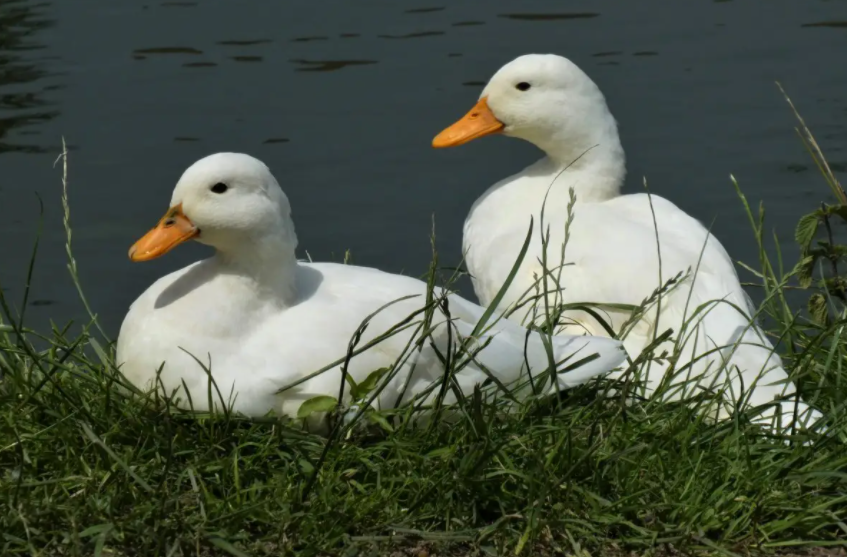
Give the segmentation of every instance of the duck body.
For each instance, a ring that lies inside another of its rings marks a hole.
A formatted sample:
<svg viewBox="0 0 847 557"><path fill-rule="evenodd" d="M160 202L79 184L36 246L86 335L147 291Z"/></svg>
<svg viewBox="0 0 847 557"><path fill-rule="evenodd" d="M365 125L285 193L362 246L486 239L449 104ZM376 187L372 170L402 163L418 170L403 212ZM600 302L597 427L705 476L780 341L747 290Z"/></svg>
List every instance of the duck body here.
<svg viewBox="0 0 847 557"><path fill-rule="evenodd" d="M755 320L755 309L740 283L732 261L721 243L698 221L664 198L646 194L620 195L625 173L625 158L615 122L598 87L574 63L555 55L525 55L506 65L489 81L474 109L432 141L437 148L457 145L494 132L525 139L543 150L546 156L522 171L491 186L474 204L464 224L463 251L479 302L490 304L509 274L525 240L531 217L535 225L528 251L499 309L506 312L534 293L550 307L571 303L604 304L598 311L617 334L632 321L632 310L614 305L639 306L679 273L683 279L663 292L660 304L653 303L621 339L631 358L636 359L664 330L673 329L673 336L652 350L672 357L652 359L640 375L648 397L662 385L674 385L662 394L666 400L676 400L710 389L723 390L727 398L718 407L714 417L725 418L740 406L770 405L760 415L761 421L771 423L778 408L782 425L791 424L796 409L804 421L812 422L822 415L789 396L797 392L774 349ZM560 319L561 331L573 335L578 329L598 336L609 333L586 311L570 310ZM543 303L510 314L519 322L536 321Z"/></svg>
<svg viewBox="0 0 847 557"><path fill-rule="evenodd" d="M662 197L645 194L635 194L582 202L578 197L571 210L570 183L574 180L566 173L556 179L558 171L552 162L545 158L523 172L495 184L474 203L464 225L463 248L476 293L482 304L490 303L508 276L524 242L530 220L536 224L531 238L527 256L501 304L515 304L525 292L533 290L542 274L542 256L547 242L547 266L561 281L560 300L566 303L590 302L639 305L662 283L681 272L697 269L701 284L695 293L707 297L715 293L745 308L749 304L727 252L702 224ZM617 328L628 318L628 311L608 314ZM580 325L600 333L593 319L579 319ZM570 211L573 216L567 232L565 226ZM661 280L658 257L661 250ZM518 312L515 317L521 319L526 315ZM549 168L548 172L537 172L541 168ZM555 289L551 280L548 289Z"/></svg>
<svg viewBox="0 0 847 557"><path fill-rule="evenodd" d="M216 230L216 220L204 214L203 204L189 198L183 203L178 186L172 207L185 206L185 216L202 231L197 238L218 244L216 255L160 278L133 303L121 327L116 356L125 377L141 388L158 387L167 394L176 393L182 404L201 411L219 410L224 406L251 417L271 413L294 417L303 401L322 395L338 397L343 382L341 362L310 379L304 377L346 357L352 340L361 331L356 348L362 348L405 320L412 325L350 357L346 372L358 384L376 370L397 365L373 405L386 409L413 399L445 374L439 355L456 354L461 339L470 337L485 309L458 296L435 289L433 295L446 301L433 312L431 336L422 342L420 351L408 348L422 338L423 308L426 304L427 286L423 281L370 268L340 264L299 262L294 256L294 227L273 223L230 244L234 231ZM489 377L483 367L506 384L517 380L530 371L539 373L549 367L542 337L513 322L492 318L490 329L472 340L486 345L472 362L456 374L456 382L466 394ZM575 336L553 338L552 349L557 361L598 355L595 360L559 376L558 389L574 386L611 370L626 358L619 342L610 339ZM287 201L268 172L264 186L276 198L281 220L288 221ZM218 155L217 165L257 165L259 161ZM233 182L234 178L209 178L201 173L200 179L189 175L189 183ZM230 196L243 195L245 206L260 202L261 195L232 192ZM437 389L422 397L424 405L437 395ZM343 400L349 400L349 388L345 386ZM455 401L451 391L444 401Z"/></svg>
<svg viewBox="0 0 847 557"><path fill-rule="evenodd" d="M702 336L694 336L683 351L700 355L718 346L730 346L748 331L763 348L743 347L747 351L762 351L760 364L779 365L778 357L771 354L773 348L757 329L746 326L754 311L725 249L703 225L662 197L644 194L625 195L605 200L574 202L570 227L565 233L570 197L566 173L547 191L556 173L541 177L532 172L517 175L495 185L473 205L464 227L464 253L477 296L482 304L490 304L509 274L523 244L529 221L545 224L547 264L552 276L545 285L539 278L544 275L542 230L535 230L521 268L500 303L503 311L520 303L529 294L547 290L550 308L558 304L597 303L602 317L618 333L631 318L631 310L615 310L612 305L638 306L653 295L658 287L677 275L688 276L664 297L662 307L654 306L623 341L631 357L636 358L655 336L670 328L679 332L701 304L723 300L709 309L708 317L700 323ZM561 330L576 334L580 331L595 335L607 334L605 328L587 312L576 310L567 313ZM644 378L648 390L656 389L665 376L667 366L656 365ZM715 372L717 355L691 367L692 374L708 376L710 361ZM513 313L514 319L525 323L533 320L530 309ZM673 342L656 349L674 352ZM533 168L552 166L550 160L543 160ZM754 378L762 369L749 369Z"/></svg>

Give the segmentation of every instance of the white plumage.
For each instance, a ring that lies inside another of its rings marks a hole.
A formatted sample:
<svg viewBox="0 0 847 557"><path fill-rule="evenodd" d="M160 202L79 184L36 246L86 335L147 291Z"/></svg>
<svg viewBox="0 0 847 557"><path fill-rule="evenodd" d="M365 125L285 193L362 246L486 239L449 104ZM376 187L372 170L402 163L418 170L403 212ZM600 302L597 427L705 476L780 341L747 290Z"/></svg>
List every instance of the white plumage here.
<svg viewBox="0 0 847 557"><path fill-rule="evenodd" d="M139 387L151 387L161 366L160 386L169 393L179 389L186 405L185 387L196 410L209 410L207 366L216 384L212 404L220 410L219 390L232 409L252 417L272 412L294 417L303 401L319 395L338 396L342 373L340 364L282 393L277 391L345 356L351 339L365 319L381 307L406 296L414 297L393 304L374 315L359 342L360 348L424 306L427 287L421 280L362 267L329 263L302 263L295 259L296 238L287 199L265 164L243 154L222 153L203 158L184 172L174 191L170 209L162 221L133 247L129 256L137 261L157 257L188 238L214 246L216 255L160 278L133 303L121 327L116 356L124 375ZM471 333L485 309L450 293L445 304L454 326L448 331L445 312L435 310L431 338L403 364L373 404L392 408L405 388L405 402L418 395L445 373L438 354L446 355ZM455 379L466 394L487 378L485 367L503 383L511 383L526 373L526 363L536 375L549 366L541 336L507 320L490 320L493 326L475 341L486 345ZM558 387L567 389L619 366L626 356L619 342L587 336L552 337L554 358L572 363L595 354L597 358L572 371L558 375ZM375 370L393 365L411 341L421 338L413 326L352 357L347 372L359 383ZM445 402L454 400L450 390Z"/></svg>
<svg viewBox="0 0 847 557"><path fill-rule="evenodd" d="M557 55L525 55L500 68L482 91L479 102L466 116L442 132L432 142L436 148L456 145L497 132L529 141L544 151L545 157L520 172L493 185L474 204L464 226L464 252L477 295L483 304L489 304L505 279L522 246L530 217L540 224L546 196L543 221L548 232L547 266L560 281L561 289L551 284L547 294L550 304L584 302L639 305L669 279L682 272L686 279L661 299L661 311L655 304L623 340L630 357L636 358L660 333L671 327L676 335L657 348L654 354L678 354L673 381L679 388L666 393L667 400L700 392L704 387L727 388L725 402L715 417L727 417L742 399L755 406L772 404L761 416L762 423L771 421L777 407L781 409L783 426L793 422L794 399L773 406L773 400L796 392L772 346L758 326L750 323L755 311L743 289L728 253L703 225L664 198L644 194L620 195L625 173L625 158L614 119L598 86L572 62ZM517 303L525 292L534 291L542 274L542 245L540 233L535 233L521 269L500 306L503 310ZM587 312L570 311L563 322L566 332L586 331L600 336L607 333ZM669 378L669 361L652 362L643 375L648 395ZM617 332L631 316L630 309L606 309L602 312ZM801 418L817 419L821 415L800 401L797 405ZM565 233L572 193L576 198L567 240ZM515 320L526 319L528 312L516 312Z"/></svg>

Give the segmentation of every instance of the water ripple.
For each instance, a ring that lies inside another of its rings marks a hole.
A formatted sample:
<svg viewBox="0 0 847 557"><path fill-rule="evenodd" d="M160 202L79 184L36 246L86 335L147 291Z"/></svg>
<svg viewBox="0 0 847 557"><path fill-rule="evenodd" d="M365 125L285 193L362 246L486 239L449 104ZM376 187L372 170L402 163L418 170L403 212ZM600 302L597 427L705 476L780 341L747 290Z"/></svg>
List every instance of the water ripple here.
<svg viewBox="0 0 847 557"><path fill-rule="evenodd" d="M442 31L424 31L420 32L415 32L402 35L378 35L379 38L390 39L399 39L418 38L423 37L444 35L445 33Z"/></svg>
<svg viewBox="0 0 847 557"><path fill-rule="evenodd" d="M349 66L368 65L378 63L374 60L315 60L295 59L290 62L304 66L296 69L296 71L306 72L309 71L335 71Z"/></svg>
<svg viewBox="0 0 847 557"><path fill-rule="evenodd" d="M558 20L581 19L598 17L601 14L585 12L586 13L521 13L499 14L498 17L517 20L532 21L547 21Z"/></svg>

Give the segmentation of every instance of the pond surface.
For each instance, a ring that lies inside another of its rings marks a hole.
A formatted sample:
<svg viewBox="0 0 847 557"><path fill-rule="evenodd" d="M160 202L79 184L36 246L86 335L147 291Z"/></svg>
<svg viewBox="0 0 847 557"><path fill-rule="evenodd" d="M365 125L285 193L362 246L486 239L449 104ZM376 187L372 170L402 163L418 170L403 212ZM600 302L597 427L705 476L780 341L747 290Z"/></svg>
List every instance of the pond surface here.
<svg viewBox="0 0 847 557"><path fill-rule="evenodd" d="M69 188L74 252L90 303L113 335L132 300L158 277L208 253L203 246L184 247L159 260L135 265L127 259L127 248L162 216L181 170L200 157L221 150L248 152L269 164L292 201L302 257L340 261L349 249L354 263L415 275L425 272L430 260L430 233L434 217L441 263L459 263L463 220L474 199L491 183L522 168L540 155L531 146L505 138L490 138L453 150L431 150L431 137L470 108L488 77L503 64L525 52L553 52L571 57L601 86L619 123L629 166L627 192L639 191L645 175L652 191L665 196L712 227L735 259L756 263L756 252L748 223L728 177L733 172L752 203L765 202L769 221L792 258L795 220L829 195L793 130L794 118L773 81L782 82L839 172L847 166L847 75L842 66L847 47L847 2L807 0L738 1L618 0L609 2L520 0L333 1L281 2L273 0L205 1L78 0L60 1L0 0L0 281L11 301L19 304L43 198L43 229L27 315L36 322L78 320L84 313L66 269L59 169L52 167L64 136L71 147Z"/></svg>

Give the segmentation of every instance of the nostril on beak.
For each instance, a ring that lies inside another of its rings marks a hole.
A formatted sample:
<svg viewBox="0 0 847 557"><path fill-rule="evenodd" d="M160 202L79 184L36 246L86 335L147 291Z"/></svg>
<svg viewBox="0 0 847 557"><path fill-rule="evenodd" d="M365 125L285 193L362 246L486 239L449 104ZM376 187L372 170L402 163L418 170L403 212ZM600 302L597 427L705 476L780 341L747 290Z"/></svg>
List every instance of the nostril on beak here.
<svg viewBox="0 0 847 557"><path fill-rule="evenodd" d="M169 218L164 222L164 226L166 227L173 226L175 223L175 219L173 218Z"/></svg>

